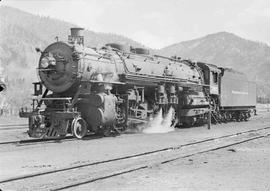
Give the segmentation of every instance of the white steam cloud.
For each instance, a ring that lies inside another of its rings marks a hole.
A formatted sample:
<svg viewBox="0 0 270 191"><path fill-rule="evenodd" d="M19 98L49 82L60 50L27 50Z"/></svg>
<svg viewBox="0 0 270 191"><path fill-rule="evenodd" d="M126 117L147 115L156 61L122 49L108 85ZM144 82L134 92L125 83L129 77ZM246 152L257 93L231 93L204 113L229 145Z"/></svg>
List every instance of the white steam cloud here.
<svg viewBox="0 0 270 191"><path fill-rule="evenodd" d="M174 131L175 122L173 125L172 122L174 115L174 109L171 107L169 110L169 111L163 119L162 114L162 110L161 108L157 115L146 124L143 129L142 132L147 134L156 133L165 133L169 132Z"/></svg>

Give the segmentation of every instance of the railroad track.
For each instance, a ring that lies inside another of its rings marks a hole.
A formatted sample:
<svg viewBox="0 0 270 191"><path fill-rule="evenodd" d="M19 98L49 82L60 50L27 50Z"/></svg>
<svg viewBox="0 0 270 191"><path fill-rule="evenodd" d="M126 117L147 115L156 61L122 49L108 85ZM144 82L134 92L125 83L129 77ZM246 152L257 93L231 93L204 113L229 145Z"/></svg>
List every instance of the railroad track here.
<svg viewBox="0 0 270 191"><path fill-rule="evenodd" d="M11 130L26 129L28 128L28 125L26 124L0 124L0 131Z"/></svg>
<svg viewBox="0 0 270 191"><path fill-rule="evenodd" d="M49 142L53 143L55 142L75 140L76 139L72 136L67 136L67 137L59 139L60 138L56 138L40 139L30 139L20 140L10 141L0 142L0 145L25 145L41 143L51 143Z"/></svg>
<svg viewBox="0 0 270 191"><path fill-rule="evenodd" d="M3 145L11 145L24 146L36 144L49 143L63 142L72 141L78 141L78 139L73 137L72 135L69 135L63 138L55 138L37 139L30 139L20 140L10 141L0 142L0 146ZM100 138L103 136L93 135L95 134L90 134L86 136L85 139L93 139Z"/></svg>
<svg viewBox="0 0 270 191"><path fill-rule="evenodd" d="M109 178L141 170L146 169L156 164L164 164L196 155L222 149L247 142L267 137L270 135L270 127L267 127L258 129L240 132L228 135L217 137L180 145L173 147L168 147L161 149L112 159L100 161L69 167L36 173L16 177L12 177L4 180L0 180L0 184L5 188L5 186L15 186L16 188L23 184L26 185L30 185L34 182L38 182L44 186L42 187L39 185L34 185L33 189L56 190L63 190L69 188L71 188ZM13 187L6 187L11 188Z"/></svg>
<svg viewBox="0 0 270 191"><path fill-rule="evenodd" d="M28 124L0 124L0 127L7 127L20 126L28 126Z"/></svg>
<svg viewBox="0 0 270 191"><path fill-rule="evenodd" d="M27 126L14 126L12 127L8 127L0 128L0 131L9 130L14 130L23 129L27 129Z"/></svg>

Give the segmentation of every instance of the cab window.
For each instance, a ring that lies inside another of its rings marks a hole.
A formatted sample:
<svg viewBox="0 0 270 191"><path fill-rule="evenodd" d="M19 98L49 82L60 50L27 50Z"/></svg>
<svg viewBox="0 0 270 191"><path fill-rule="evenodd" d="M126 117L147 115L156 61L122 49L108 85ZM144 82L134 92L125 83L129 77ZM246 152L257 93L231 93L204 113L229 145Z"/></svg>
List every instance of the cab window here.
<svg viewBox="0 0 270 191"><path fill-rule="evenodd" d="M213 82L213 83L217 84L218 82L218 73L216 72L212 72Z"/></svg>

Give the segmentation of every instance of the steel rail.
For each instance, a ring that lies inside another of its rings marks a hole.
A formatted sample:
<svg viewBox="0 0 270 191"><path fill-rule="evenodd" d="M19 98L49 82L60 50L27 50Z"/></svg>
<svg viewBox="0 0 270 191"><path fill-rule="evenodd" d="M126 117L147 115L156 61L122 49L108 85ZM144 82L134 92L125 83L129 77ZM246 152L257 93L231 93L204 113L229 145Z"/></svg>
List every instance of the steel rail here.
<svg viewBox="0 0 270 191"><path fill-rule="evenodd" d="M57 191L64 190L69 188L73 188L79 186L106 179L115 177L121 175L127 174L133 172L143 170L148 168L152 166L150 165L143 165L138 167L122 171L95 178L91 178L83 181L71 184L64 186L48 189L51 191ZM160 164L162 165L163 164L169 163L174 161L186 158L197 155L206 153L222 149L237 145L251 141L263 138L270 136L270 132L269 134L264 135L251 138L236 142L231 144L225 145L211 149L201 151L186 155L180 157L176 157L168 160L165 160L159 163Z"/></svg>
<svg viewBox="0 0 270 191"><path fill-rule="evenodd" d="M0 180L0 183L5 183L20 180L46 175L61 172L67 171L80 168L97 165L102 164L104 164L117 161L134 158L142 156L145 156L170 150L176 150L181 149L181 148L199 144L213 141L230 137L234 137L240 135L246 134L248 133L261 131L265 130L270 129L270 127L263 127L265 128L254 129L231 134L218 137L211 138L193 142L185 144L177 145L179 146L168 147L161 149L150 151L132 155L121 157L106 160L88 163L85 164L62 168L35 173L4 179ZM212 149L205 151L203 151L196 153L199 154L219 149L217 148L213 149ZM257 138L253 138L251 139L238 142L240 143L236 143L234 144L238 144L256 139ZM174 158L176 159L171 159L167 161L163 161L162 164L173 161L178 159L180 158ZM141 167L136 170L147 168L149 166L144 166L146 167ZM117 175L123 174L127 173L128 172L125 172L121 173L117 173ZM97 180L104 179L107 177L102 177L97 179ZM228 147L233 145L228 145L223 148ZM264 136L259 136L259 138L266 137ZM191 156L193 155L188 155L185 157ZM132 171L136 171L134 168ZM93 183L93 180L89 181ZM184 157L179 157L182 158Z"/></svg>
<svg viewBox="0 0 270 191"><path fill-rule="evenodd" d="M50 142L54 143L52 142L70 141L74 139L74 140L78 140L72 136L68 136L64 138L54 138L38 139L27 139L23 140L13 141L0 142L0 145L10 145L8 144L15 145L21 145L33 143L46 143Z"/></svg>
<svg viewBox="0 0 270 191"><path fill-rule="evenodd" d="M0 124L0 127L4 127L17 126L28 126L28 124Z"/></svg>
<svg viewBox="0 0 270 191"><path fill-rule="evenodd" d="M12 127L7 127L1 128L0 126L0 131L13 130L24 129L28 129L27 126L14 126Z"/></svg>
<svg viewBox="0 0 270 191"><path fill-rule="evenodd" d="M80 140L70 135L67 136L62 138L54 138L36 139L28 139L22 140L10 141L0 142L0 145L11 145L24 146L36 144L47 143L63 142L72 141ZM94 134L88 134L90 135L86 135L85 138L89 138L89 137L94 139L96 138L100 138L102 137ZM83 138L82 140L84 140Z"/></svg>

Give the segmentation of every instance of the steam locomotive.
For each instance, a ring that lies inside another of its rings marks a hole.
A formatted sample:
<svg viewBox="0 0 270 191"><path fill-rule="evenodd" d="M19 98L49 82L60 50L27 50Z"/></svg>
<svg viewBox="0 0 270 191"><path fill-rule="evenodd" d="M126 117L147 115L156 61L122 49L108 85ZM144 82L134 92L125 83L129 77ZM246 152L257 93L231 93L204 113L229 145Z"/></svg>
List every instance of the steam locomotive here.
<svg viewBox="0 0 270 191"><path fill-rule="evenodd" d="M148 50L141 48L135 48L113 43L107 44L99 49L91 48L84 46L84 38L81 34L83 28L71 28L71 34L68 38L68 42L57 41L51 44L44 50L36 49L41 54L37 70L40 80L34 84L33 110L29 112L22 109L19 116L29 118L29 136L38 138L61 137L71 133L78 138L82 138L89 132L105 134L124 131L133 122L145 122L162 108L164 115L170 108L174 109L172 123L188 126L204 123L208 120L215 122L225 122L233 120L247 120L251 114L251 109L255 108L256 100L256 86L248 81L245 75L230 69L220 68L211 64L182 59L178 57L166 57L158 55L150 55Z"/></svg>

